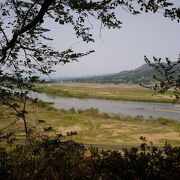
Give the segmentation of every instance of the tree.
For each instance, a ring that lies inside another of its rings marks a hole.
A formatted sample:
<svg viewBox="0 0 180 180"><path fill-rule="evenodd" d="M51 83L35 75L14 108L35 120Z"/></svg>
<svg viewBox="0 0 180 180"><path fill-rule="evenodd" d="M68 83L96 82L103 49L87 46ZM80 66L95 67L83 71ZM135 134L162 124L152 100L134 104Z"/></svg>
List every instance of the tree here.
<svg viewBox="0 0 180 180"><path fill-rule="evenodd" d="M169 89L173 90L173 95L175 96L175 100L178 100L180 97L180 55L177 61L172 61L167 58L166 57L165 62L162 62L162 59L160 58L153 57L153 62L152 62L145 56L144 58L146 63L150 65L149 66L153 67L158 73L159 71L160 76L153 76L154 80L156 81L155 85L149 86L147 86L141 85L148 88L153 89L157 92L161 94L163 94L169 90Z"/></svg>
<svg viewBox="0 0 180 180"><path fill-rule="evenodd" d="M82 0L4 0L0 4L0 83L0 102L2 106L6 106L14 110L15 114L24 121L24 125L27 136L28 134L28 129L26 121L26 107L29 91L33 90L35 81L36 82L40 74L44 74L48 75L53 71L52 67L58 63L67 63L71 61L75 61L79 58L88 55L94 51L75 53L71 48L61 52L47 45L47 41L51 41L54 40L46 36L46 32L50 31L50 27L43 27L43 22L49 18L62 25L67 24L71 24L75 32L77 37L82 39L86 43L94 41L92 33L90 31L91 28L88 19L90 16L101 22L103 27L112 28L121 28L122 23L116 16L115 10L119 7L135 15L143 12L151 12L155 13L162 10L164 16L174 20L175 18L178 22L180 18L180 9L174 7L172 3L168 2L168 0L119 0Z"/></svg>

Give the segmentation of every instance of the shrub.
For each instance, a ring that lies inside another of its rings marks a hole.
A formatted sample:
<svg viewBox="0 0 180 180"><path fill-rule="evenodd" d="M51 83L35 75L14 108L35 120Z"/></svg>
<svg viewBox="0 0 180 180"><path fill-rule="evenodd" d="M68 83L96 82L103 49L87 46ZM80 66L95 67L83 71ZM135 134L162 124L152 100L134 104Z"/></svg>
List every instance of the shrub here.
<svg viewBox="0 0 180 180"><path fill-rule="evenodd" d="M139 148L134 147L120 151L101 150L92 147L87 149L81 144L71 141L62 141L57 138L52 139L48 138L36 141L30 144L22 145L17 145L13 148L9 150L2 148L0 150L0 173L2 179L74 179L122 179L126 180L135 179L178 179L180 176L180 147L173 147L166 143L163 148L159 149L152 144L148 145L144 137L142 137L143 142Z"/></svg>
<svg viewBox="0 0 180 180"><path fill-rule="evenodd" d="M105 119L109 119L110 117L110 115L108 113L104 112L99 114L101 115L100 116Z"/></svg>
<svg viewBox="0 0 180 180"><path fill-rule="evenodd" d="M49 106L55 103L51 102L45 102L41 100L38 100L37 103L38 107L44 108L47 107L51 107Z"/></svg>
<svg viewBox="0 0 180 180"><path fill-rule="evenodd" d="M76 114L76 111L74 107L73 107L68 110L71 114Z"/></svg>
<svg viewBox="0 0 180 180"><path fill-rule="evenodd" d="M139 121L143 121L144 120L144 116L140 115L137 115L134 119Z"/></svg>

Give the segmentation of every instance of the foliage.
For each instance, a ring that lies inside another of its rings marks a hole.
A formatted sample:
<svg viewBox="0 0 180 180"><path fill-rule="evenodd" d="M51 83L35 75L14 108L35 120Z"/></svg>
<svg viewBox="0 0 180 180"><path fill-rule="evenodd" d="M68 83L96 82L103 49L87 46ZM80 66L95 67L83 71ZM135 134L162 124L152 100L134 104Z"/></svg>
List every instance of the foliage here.
<svg viewBox="0 0 180 180"><path fill-rule="evenodd" d="M166 58L166 63L162 62L161 58L159 58L153 57L154 62L152 63L145 55L145 60L149 65L149 66L154 68L160 75L161 76L153 76L156 81L155 85L153 86L149 86L149 88L151 88L157 91L162 94L166 92L170 89L173 89L176 99L180 98L180 69L177 67L180 67L180 56L177 61L173 62L168 59L170 58Z"/></svg>
<svg viewBox="0 0 180 180"><path fill-rule="evenodd" d="M173 147L166 143L163 148L157 148L151 142L149 146L145 138L141 137L143 142L139 148L124 149L120 151L103 150L92 147L87 149L81 144L76 143L72 141L63 141L58 138L51 139L47 138L43 139L40 141L35 141L30 145L19 145L9 150L5 148L0 148L0 173L2 179L74 179L144 179L178 179L180 175L180 147Z"/></svg>

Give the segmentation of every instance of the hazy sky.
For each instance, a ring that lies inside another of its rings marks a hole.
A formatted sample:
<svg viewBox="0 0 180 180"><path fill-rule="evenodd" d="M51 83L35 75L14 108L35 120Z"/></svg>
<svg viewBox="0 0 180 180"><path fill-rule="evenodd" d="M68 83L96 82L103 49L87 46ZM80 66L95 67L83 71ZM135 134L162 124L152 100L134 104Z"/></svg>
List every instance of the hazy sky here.
<svg viewBox="0 0 180 180"><path fill-rule="evenodd" d="M162 14L146 14L138 15L134 16L128 13L121 9L119 9L118 14L119 19L123 22L121 29L115 30L102 29L100 34L100 22L92 21L94 27L92 31L94 35L95 43L88 43L81 42L81 39L76 39L74 32L71 26L68 25L64 26L60 26L52 22L45 22L53 28L50 34L54 39L54 41L50 43L58 50L64 50L70 47L79 52L83 52L94 49L96 52L85 57L79 59L79 62L75 62L64 65L60 65L55 68L57 72L50 76L62 77L67 76L72 77L86 75L94 75L114 73L119 72L123 70L130 70L136 68L144 63L144 55L150 58L154 56L163 58L168 57L172 59L172 60L176 60L180 52L180 24L167 18L164 18ZM174 0L177 7L180 7L180 0Z"/></svg>

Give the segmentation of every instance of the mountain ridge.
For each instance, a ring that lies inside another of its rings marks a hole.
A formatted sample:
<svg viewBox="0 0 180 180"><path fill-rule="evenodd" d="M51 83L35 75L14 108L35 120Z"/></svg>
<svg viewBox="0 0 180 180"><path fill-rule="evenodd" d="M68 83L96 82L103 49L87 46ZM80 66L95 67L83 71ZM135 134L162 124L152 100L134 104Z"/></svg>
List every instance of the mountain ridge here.
<svg viewBox="0 0 180 180"><path fill-rule="evenodd" d="M152 67L147 64L144 64L132 70L125 70L121 71L118 73L104 75L92 76L91 77L67 78L63 80L61 78L61 81L66 82L72 82L97 83L116 83L114 84L122 83L133 84L137 84L141 83L148 84L153 82L153 76L161 76L159 72L157 71ZM175 71L180 74L180 65L178 65L177 67L176 65Z"/></svg>

